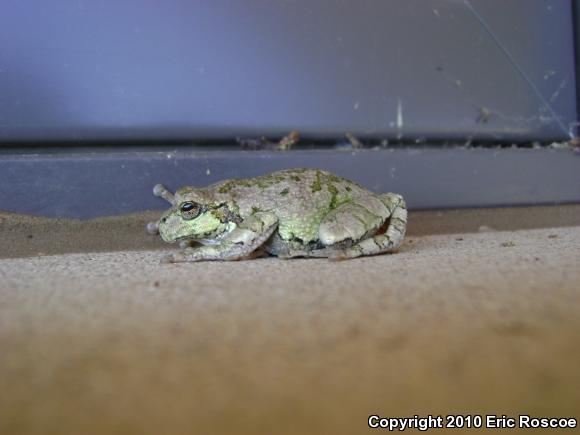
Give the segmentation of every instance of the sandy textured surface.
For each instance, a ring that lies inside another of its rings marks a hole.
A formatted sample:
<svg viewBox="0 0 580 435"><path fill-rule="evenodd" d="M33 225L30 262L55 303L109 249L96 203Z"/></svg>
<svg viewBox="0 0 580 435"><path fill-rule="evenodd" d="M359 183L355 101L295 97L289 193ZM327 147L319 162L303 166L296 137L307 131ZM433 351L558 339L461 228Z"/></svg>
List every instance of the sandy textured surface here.
<svg viewBox="0 0 580 435"><path fill-rule="evenodd" d="M128 215L107 217L84 221L64 219L53 219L8 213L0 211L0 258L16 258L29 256L48 255L78 252L101 252L127 250L167 249L167 245L158 237L152 236L145 231L146 224L159 218L161 211L151 211ZM507 208L451 210L441 211L411 211L409 215L408 232L411 236L468 232L476 232L481 228L498 230L531 229L535 228L580 226L580 205L546 206Z"/></svg>
<svg viewBox="0 0 580 435"><path fill-rule="evenodd" d="M412 236L397 254L348 261L260 259L246 262L162 265L157 262L164 252L153 250L69 254L0 260L0 434L160 434L209 433L280 434L316 433L320 434L365 433L369 413L391 416L465 413L580 417L580 226L527 230Z"/></svg>

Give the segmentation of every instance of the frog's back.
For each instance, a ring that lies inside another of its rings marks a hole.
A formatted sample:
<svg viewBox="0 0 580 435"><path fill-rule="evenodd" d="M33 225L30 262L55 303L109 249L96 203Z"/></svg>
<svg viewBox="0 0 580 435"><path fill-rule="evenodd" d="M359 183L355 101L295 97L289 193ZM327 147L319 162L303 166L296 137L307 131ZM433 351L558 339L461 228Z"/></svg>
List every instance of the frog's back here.
<svg viewBox="0 0 580 435"><path fill-rule="evenodd" d="M365 197L372 193L356 183L323 170L298 168L279 171L253 178L225 180L208 187L218 195L233 199L237 204L242 215L252 214L258 208L262 211L271 211L284 218L283 212L298 209L303 212L307 212L312 209L332 208L338 204L357 197Z"/></svg>
<svg viewBox="0 0 580 435"><path fill-rule="evenodd" d="M325 215L331 210L343 203L357 200L366 201L375 195L356 183L323 170L313 169L289 169L254 178L235 180L225 180L209 187L218 195L222 195L236 202L242 217L248 216L255 212L262 211L275 213L278 218L278 231L284 239L298 238L304 241L312 241L317 239L319 225Z"/></svg>

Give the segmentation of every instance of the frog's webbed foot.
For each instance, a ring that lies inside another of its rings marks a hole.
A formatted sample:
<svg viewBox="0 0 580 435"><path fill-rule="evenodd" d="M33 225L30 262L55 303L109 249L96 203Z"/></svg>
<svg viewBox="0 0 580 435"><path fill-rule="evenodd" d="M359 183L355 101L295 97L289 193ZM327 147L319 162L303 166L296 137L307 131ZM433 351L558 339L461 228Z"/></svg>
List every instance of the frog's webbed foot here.
<svg viewBox="0 0 580 435"><path fill-rule="evenodd" d="M162 198L168 202L173 205L175 205L175 199L173 193L170 192L166 187L161 184L158 184L154 186L153 190L153 194L158 197Z"/></svg>
<svg viewBox="0 0 580 435"><path fill-rule="evenodd" d="M221 260L230 261L251 258L255 251L259 249L272 235L278 226L278 222L276 216L270 213L257 213L245 220L222 240L219 244L213 245L206 245L198 247L187 247L181 251L163 259L163 262L175 263L180 262L192 262L214 260Z"/></svg>

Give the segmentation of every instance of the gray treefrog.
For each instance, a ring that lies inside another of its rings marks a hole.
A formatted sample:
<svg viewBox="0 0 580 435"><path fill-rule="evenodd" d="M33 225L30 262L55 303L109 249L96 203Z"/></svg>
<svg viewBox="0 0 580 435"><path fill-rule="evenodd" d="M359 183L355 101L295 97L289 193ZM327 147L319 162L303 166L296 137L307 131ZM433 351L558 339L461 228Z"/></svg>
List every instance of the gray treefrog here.
<svg viewBox="0 0 580 435"><path fill-rule="evenodd" d="M374 194L358 184L323 170L313 169L289 169L250 179L225 180L204 188L182 187L173 194L160 184L154 187L154 194L168 201L173 206L163 214L159 221L148 224L148 232L159 233L165 242L181 242L182 251L167 258L168 262L188 262L206 260L236 260L253 258L265 252L282 258L311 257L350 258L393 251L402 243L406 231L407 211L403 198L395 193Z"/></svg>

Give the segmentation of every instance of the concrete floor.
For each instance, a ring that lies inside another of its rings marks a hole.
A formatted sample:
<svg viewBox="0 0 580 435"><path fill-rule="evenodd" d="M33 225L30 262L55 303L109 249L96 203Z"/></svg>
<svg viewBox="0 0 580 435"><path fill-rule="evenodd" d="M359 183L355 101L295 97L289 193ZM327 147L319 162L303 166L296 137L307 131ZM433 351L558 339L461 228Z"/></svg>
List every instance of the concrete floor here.
<svg viewBox="0 0 580 435"><path fill-rule="evenodd" d="M501 213L509 213L512 226L530 221L529 210L445 212L422 216L426 222L439 219L448 226L449 234L427 234L418 223L399 253L347 261L261 259L236 263L158 264L163 252L156 249L33 256L0 259L0 434L93 434L278 433L352 434L366 432L368 415L399 416L458 413L580 417L580 226L548 226L571 209L545 209L547 228L499 231ZM4 225L4 240L35 231L27 226L17 229ZM32 241L45 237L35 233Z"/></svg>

